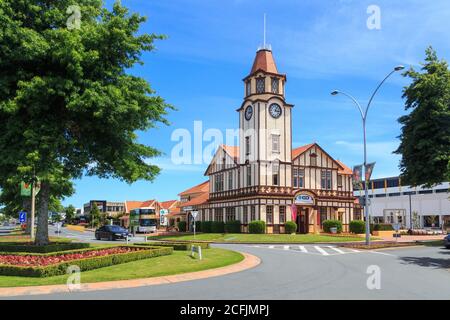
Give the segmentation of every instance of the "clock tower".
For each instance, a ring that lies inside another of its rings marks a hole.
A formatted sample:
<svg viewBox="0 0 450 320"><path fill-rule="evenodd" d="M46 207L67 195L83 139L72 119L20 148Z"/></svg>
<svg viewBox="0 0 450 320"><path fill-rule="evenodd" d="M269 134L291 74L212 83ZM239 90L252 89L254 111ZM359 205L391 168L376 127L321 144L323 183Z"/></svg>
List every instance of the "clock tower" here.
<svg viewBox="0 0 450 320"><path fill-rule="evenodd" d="M251 70L249 75L243 79L244 83L244 101L239 109L240 147L239 161L241 165L241 186L247 187L258 186L269 190L290 188L292 184L291 173L292 124L291 113L293 105L286 103L285 96L286 75L279 73L274 60L272 52L268 45L258 50Z"/></svg>

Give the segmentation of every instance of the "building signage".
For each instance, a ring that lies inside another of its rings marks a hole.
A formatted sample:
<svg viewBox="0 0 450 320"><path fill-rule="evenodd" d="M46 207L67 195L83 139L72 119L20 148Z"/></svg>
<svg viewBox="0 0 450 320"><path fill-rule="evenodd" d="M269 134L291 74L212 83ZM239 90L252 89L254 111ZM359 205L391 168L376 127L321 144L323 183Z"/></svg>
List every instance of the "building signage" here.
<svg viewBox="0 0 450 320"><path fill-rule="evenodd" d="M165 226L167 226L167 217L164 216L169 213L167 209L161 209L160 212L160 225Z"/></svg>
<svg viewBox="0 0 450 320"><path fill-rule="evenodd" d="M314 198L311 196L307 194L299 194L295 197L294 202L295 204L299 204L312 205L314 204Z"/></svg>

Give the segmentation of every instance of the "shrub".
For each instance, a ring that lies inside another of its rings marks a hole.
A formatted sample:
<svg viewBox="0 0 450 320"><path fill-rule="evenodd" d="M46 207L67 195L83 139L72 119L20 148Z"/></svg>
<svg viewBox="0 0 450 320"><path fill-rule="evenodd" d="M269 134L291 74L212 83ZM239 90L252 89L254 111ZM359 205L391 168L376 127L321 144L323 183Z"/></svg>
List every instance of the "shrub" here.
<svg viewBox="0 0 450 320"><path fill-rule="evenodd" d="M81 243L53 242L48 245L44 246L37 246L33 244L28 243L12 242L8 242L4 243L0 243L0 252L16 252L39 253L51 253L70 250L82 249L91 247L89 243Z"/></svg>
<svg viewBox="0 0 450 320"><path fill-rule="evenodd" d="M212 221L206 221L202 222L201 226L203 234L204 233L211 233L212 227Z"/></svg>
<svg viewBox="0 0 450 320"><path fill-rule="evenodd" d="M392 225L390 224L383 224L379 223L381 224L375 224L373 228L374 231L393 231L394 229Z"/></svg>
<svg viewBox="0 0 450 320"><path fill-rule="evenodd" d="M241 233L241 221L237 220L232 220L234 221L228 221L225 225L225 232L230 233Z"/></svg>
<svg viewBox="0 0 450 320"><path fill-rule="evenodd" d="M256 220L249 223L249 233L254 234L264 234L266 230L266 225L264 221L258 220Z"/></svg>
<svg viewBox="0 0 450 320"><path fill-rule="evenodd" d="M178 222L178 230L181 232L186 232L186 228L187 224L186 221L182 221Z"/></svg>
<svg viewBox="0 0 450 320"><path fill-rule="evenodd" d="M297 225L296 223L292 221L289 221L285 223L285 233L287 234L291 234L296 232L297 230Z"/></svg>
<svg viewBox="0 0 450 320"><path fill-rule="evenodd" d="M342 231L342 222L338 220L326 220L324 221L323 222L323 228L325 232L330 233L330 228L335 227L337 228L337 233L341 233Z"/></svg>
<svg viewBox="0 0 450 320"><path fill-rule="evenodd" d="M211 232L214 233L224 233L224 222L218 221L213 221L211 227Z"/></svg>
<svg viewBox="0 0 450 320"><path fill-rule="evenodd" d="M196 232L202 232L202 222L200 221L195 221L195 228Z"/></svg>
<svg viewBox="0 0 450 320"><path fill-rule="evenodd" d="M354 221L350 221L349 227L349 231L356 234L360 234L365 233L365 222L361 220L352 220Z"/></svg>
<svg viewBox="0 0 450 320"><path fill-rule="evenodd" d="M7 265L0 265L0 275L31 277L47 277L66 274L68 267L76 265L83 271L91 270L132 261L172 254L174 248L148 247L140 247L136 246L133 248L141 248L141 250L120 254L115 254L82 259L69 261L51 265L38 267L27 267Z"/></svg>
<svg viewBox="0 0 450 320"><path fill-rule="evenodd" d="M152 246L171 247L176 251L186 251L191 250L192 245L199 246L203 249L209 249L209 243L205 242L198 243L194 242L186 241L159 241L161 242L141 243L135 243L135 245L140 246Z"/></svg>

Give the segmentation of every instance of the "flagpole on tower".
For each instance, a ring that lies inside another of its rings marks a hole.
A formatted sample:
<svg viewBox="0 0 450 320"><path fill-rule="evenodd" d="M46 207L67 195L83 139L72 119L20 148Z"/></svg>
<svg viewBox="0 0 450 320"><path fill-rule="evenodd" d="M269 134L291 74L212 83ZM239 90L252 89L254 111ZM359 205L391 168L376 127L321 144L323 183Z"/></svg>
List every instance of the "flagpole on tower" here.
<svg viewBox="0 0 450 320"><path fill-rule="evenodd" d="M263 48L266 49L266 13L264 13L264 30L263 28L264 32L262 33L264 33L263 40Z"/></svg>

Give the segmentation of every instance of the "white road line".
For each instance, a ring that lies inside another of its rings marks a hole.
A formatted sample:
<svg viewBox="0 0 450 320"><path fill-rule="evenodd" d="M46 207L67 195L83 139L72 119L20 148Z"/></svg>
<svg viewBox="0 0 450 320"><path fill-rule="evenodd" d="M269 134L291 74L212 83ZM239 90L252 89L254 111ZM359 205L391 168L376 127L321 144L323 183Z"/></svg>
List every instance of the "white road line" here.
<svg viewBox="0 0 450 320"><path fill-rule="evenodd" d="M325 250L318 246L314 246L315 249L323 255L329 255L329 253L325 251Z"/></svg>
<svg viewBox="0 0 450 320"><path fill-rule="evenodd" d="M329 246L327 247L341 254L344 254L347 253L337 248L332 246Z"/></svg>
<svg viewBox="0 0 450 320"><path fill-rule="evenodd" d="M306 253L308 252L304 246L298 245L300 246L298 246L301 252Z"/></svg>
<svg viewBox="0 0 450 320"><path fill-rule="evenodd" d="M285 245L284 247L283 245L283 250L289 250L290 248L290 246L289 245Z"/></svg>
<svg viewBox="0 0 450 320"><path fill-rule="evenodd" d="M272 249L276 248L275 247L274 245L271 245L267 248Z"/></svg>
<svg viewBox="0 0 450 320"><path fill-rule="evenodd" d="M354 252L362 252L359 250L348 248L349 251Z"/></svg>

